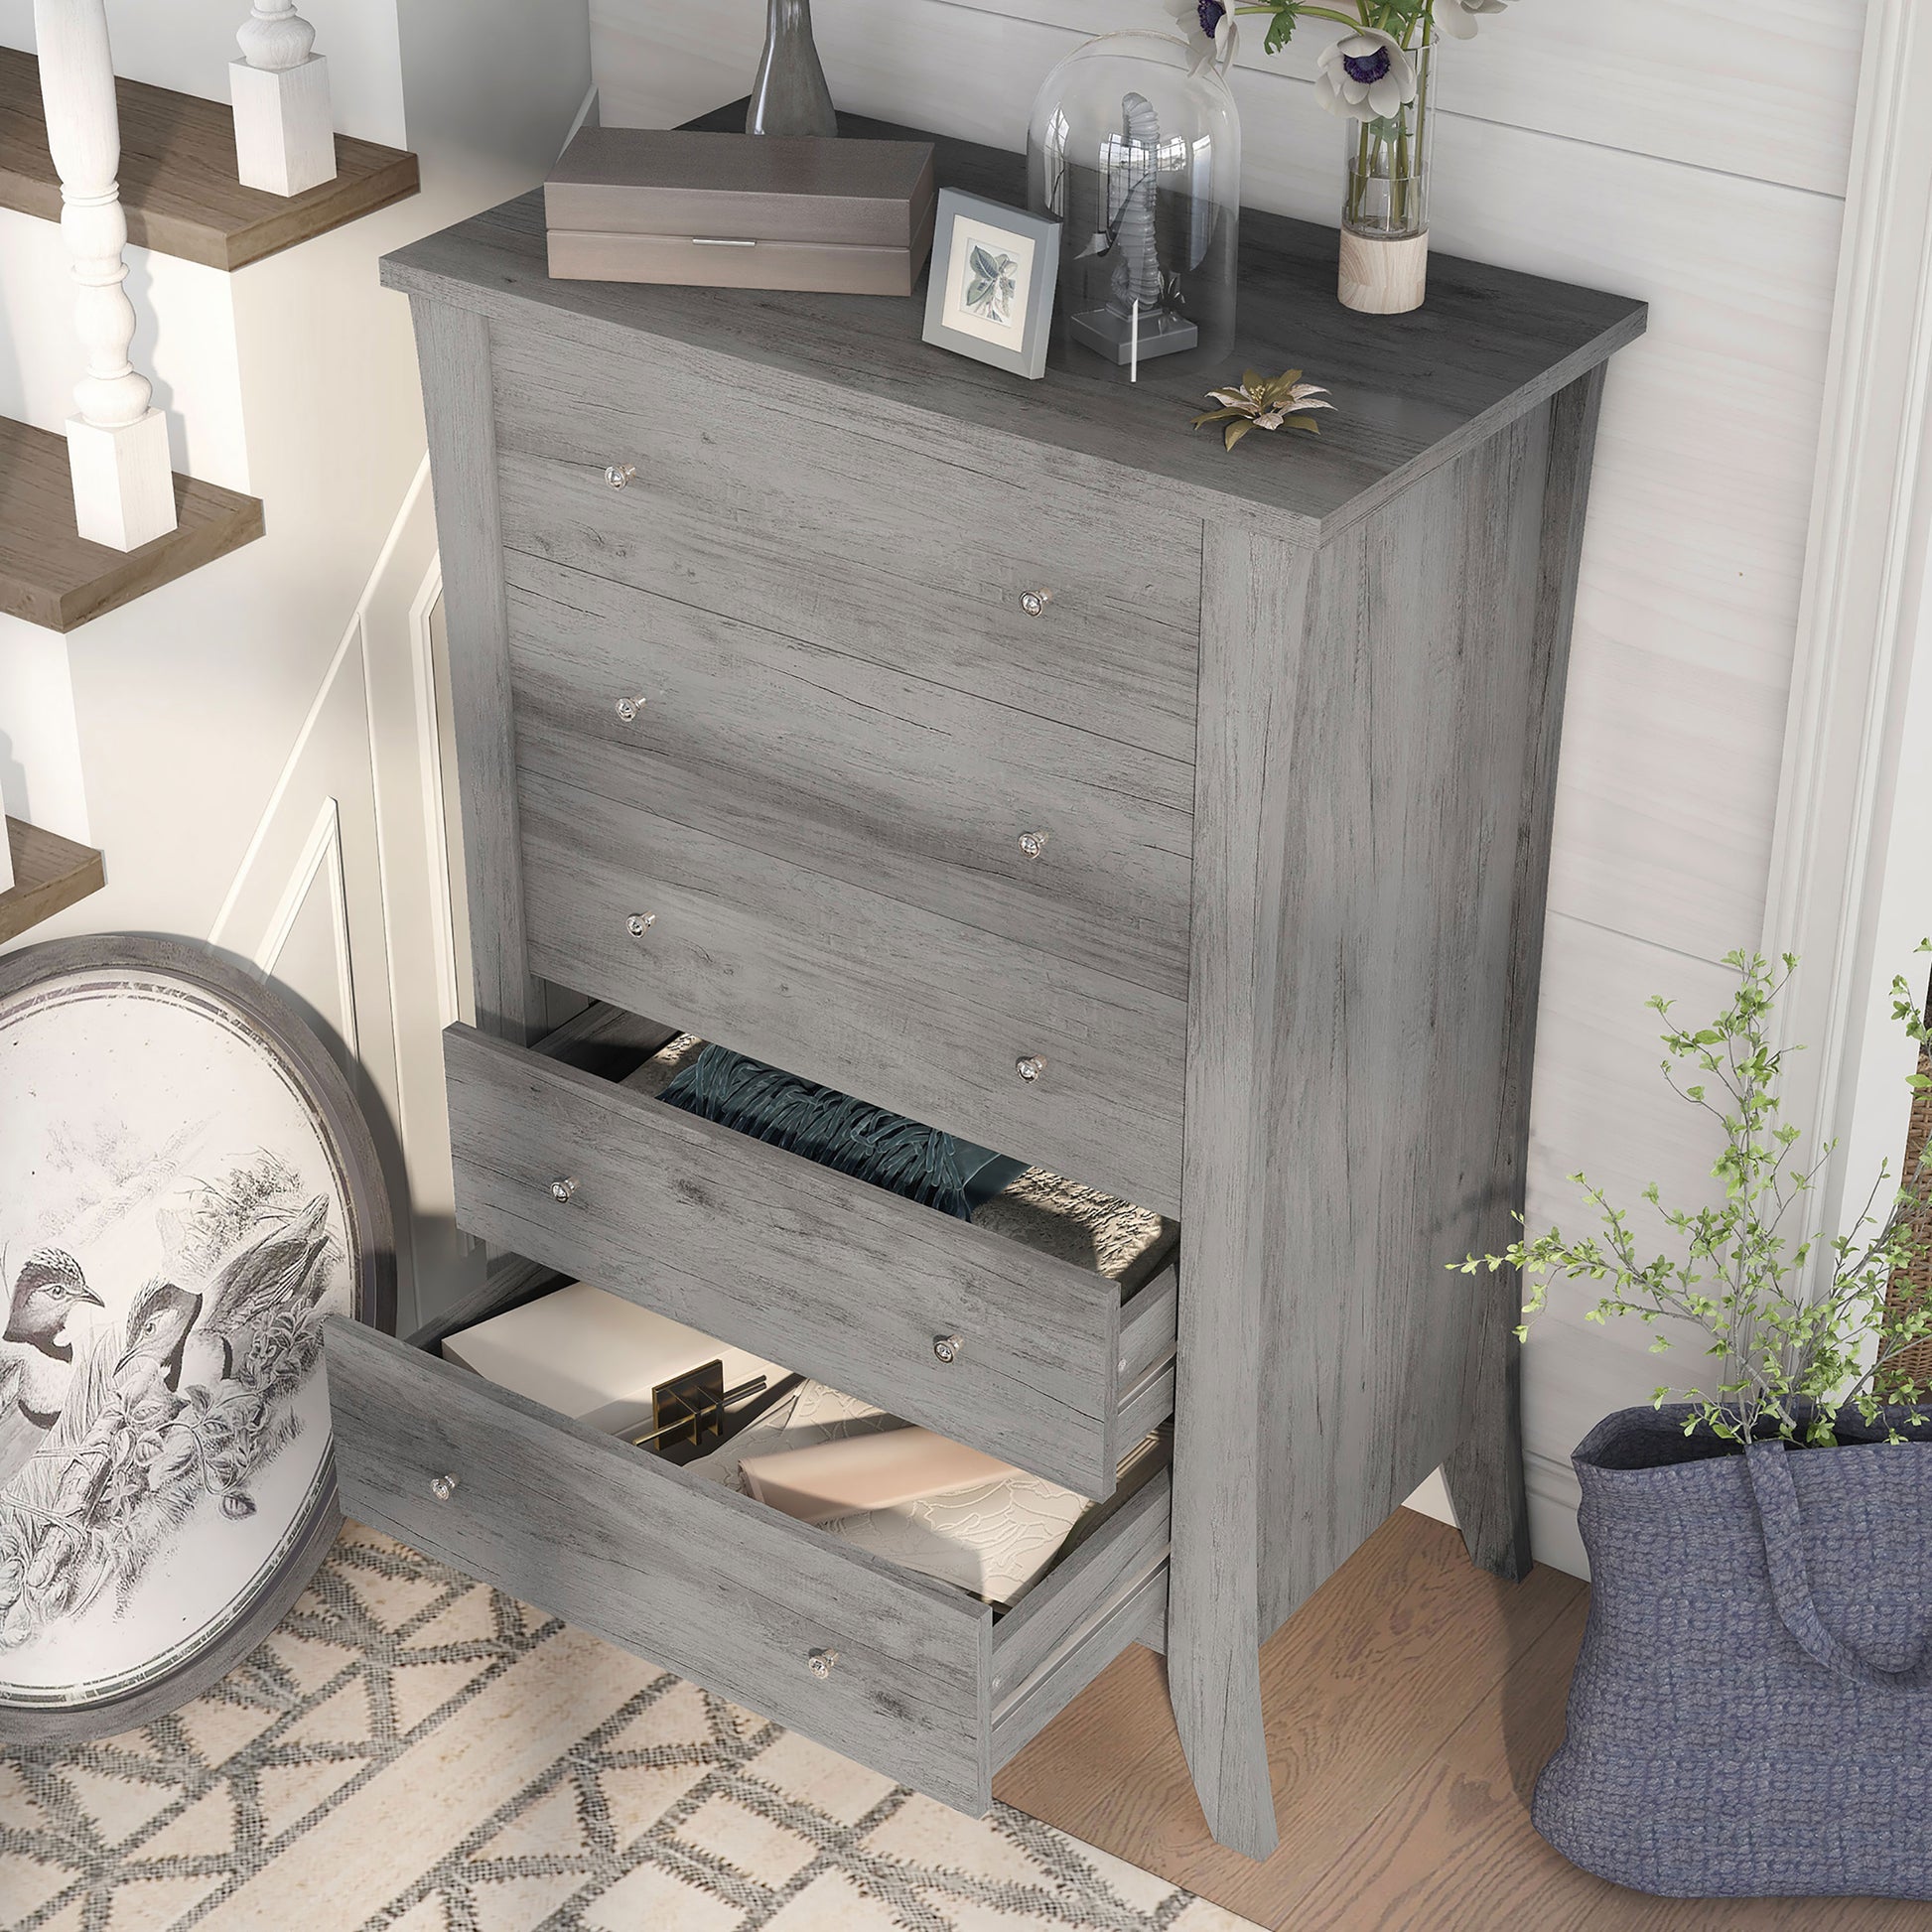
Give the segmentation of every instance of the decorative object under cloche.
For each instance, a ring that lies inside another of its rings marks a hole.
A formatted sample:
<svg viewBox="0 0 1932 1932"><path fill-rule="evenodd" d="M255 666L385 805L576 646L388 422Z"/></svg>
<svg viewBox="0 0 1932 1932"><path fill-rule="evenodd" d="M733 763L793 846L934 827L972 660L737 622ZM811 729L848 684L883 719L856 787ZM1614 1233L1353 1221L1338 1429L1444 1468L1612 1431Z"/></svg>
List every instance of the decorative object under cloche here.
<svg viewBox="0 0 1932 1932"><path fill-rule="evenodd" d="M1034 210L1062 221L1055 352L1083 373L1137 380L1143 361L1189 353L1204 367L1227 356L1234 340L1240 170L1239 114L1225 77L1237 44L1233 20L1224 17L1212 42L1142 30L1105 35L1083 45L1050 70L1035 99L1029 126L1029 194Z"/></svg>

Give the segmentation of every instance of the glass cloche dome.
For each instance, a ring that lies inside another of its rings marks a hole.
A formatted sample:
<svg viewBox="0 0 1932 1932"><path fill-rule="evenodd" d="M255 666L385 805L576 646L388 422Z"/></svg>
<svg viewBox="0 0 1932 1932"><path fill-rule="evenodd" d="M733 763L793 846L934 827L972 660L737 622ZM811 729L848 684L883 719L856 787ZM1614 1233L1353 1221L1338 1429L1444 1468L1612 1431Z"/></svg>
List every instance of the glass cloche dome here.
<svg viewBox="0 0 1932 1932"><path fill-rule="evenodd" d="M1224 74L1234 56L1231 21L1215 42L1195 50L1177 36L1143 30L1101 36L1076 50L1049 72L1032 108L1028 146L1031 207L1063 222L1051 361L1083 373L1132 381L1151 358L1185 355L1204 365L1227 356L1234 340L1240 169L1239 116Z"/></svg>

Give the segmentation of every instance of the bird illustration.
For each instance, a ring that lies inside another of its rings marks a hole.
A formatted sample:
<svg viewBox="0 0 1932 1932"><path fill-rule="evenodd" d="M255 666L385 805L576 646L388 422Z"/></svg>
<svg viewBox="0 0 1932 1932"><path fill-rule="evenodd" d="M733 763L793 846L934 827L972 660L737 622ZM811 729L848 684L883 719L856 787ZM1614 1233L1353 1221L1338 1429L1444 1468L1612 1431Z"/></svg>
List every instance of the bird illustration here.
<svg viewBox="0 0 1932 1932"><path fill-rule="evenodd" d="M30 1256L15 1279L5 1330L0 1332L0 1490L38 1452L64 1408L72 1374L74 1350L66 1328L77 1306L103 1307L101 1298L89 1288L78 1263L63 1249L43 1248Z"/></svg>
<svg viewBox="0 0 1932 1932"><path fill-rule="evenodd" d="M165 1280L150 1284L129 1311L126 1343L113 1369L116 1383L125 1387L133 1378L173 1394L179 1391L183 1362L189 1335L204 1305L204 1298Z"/></svg>
<svg viewBox="0 0 1932 1932"><path fill-rule="evenodd" d="M329 1276L325 1266L332 1243L326 1227L330 1204L327 1196L315 1196L301 1212L276 1220L225 1260L207 1286L207 1311L195 1336L196 1378L215 1382L234 1378L247 1364L261 1328L298 1301L312 1307L327 1289Z"/></svg>

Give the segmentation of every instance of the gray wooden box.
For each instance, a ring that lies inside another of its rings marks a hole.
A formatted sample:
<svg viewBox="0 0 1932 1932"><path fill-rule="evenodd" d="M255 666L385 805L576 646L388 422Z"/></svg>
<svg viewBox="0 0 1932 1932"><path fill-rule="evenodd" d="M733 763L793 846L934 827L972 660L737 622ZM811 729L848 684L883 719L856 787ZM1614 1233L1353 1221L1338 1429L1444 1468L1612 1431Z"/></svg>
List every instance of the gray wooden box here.
<svg viewBox="0 0 1932 1932"><path fill-rule="evenodd" d="M574 138L544 184L549 273L553 278L814 292L908 296L921 271L932 240L936 195L930 143L755 136L676 130L586 128Z"/></svg>

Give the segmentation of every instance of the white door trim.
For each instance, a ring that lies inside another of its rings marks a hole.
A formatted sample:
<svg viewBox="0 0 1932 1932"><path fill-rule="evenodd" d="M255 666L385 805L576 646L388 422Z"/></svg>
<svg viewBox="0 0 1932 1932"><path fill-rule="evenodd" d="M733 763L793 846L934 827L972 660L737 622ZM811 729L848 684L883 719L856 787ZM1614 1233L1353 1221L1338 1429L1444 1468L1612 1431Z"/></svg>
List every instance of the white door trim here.
<svg viewBox="0 0 1932 1932"><path fill-rule="evenodd" d="M1847 1184L1864 1171L1847 1143L1862 1110L1874 1106L1872 1022L1891 1025L1880 993L1905 960L1879 954L1885 896L1908 890L1894 863L1893 821L1900 810L1898 748L1914 670L1925 571L1925 529L1932 483L1925 462L1932 369L1932 120L1923 111L1932 87L1932 19L1922 0L1870 0L1806 565L1763 935L1766 956L1794 953L1802 960L1781 1014L1781 1037L1807 1049L1788 1060L1786 1116L1819 1146L1841 1142L1821 1208L1833 1226L1843 1217ZM1902 1134L1903 1087L1894 1096Z"/></svg>

